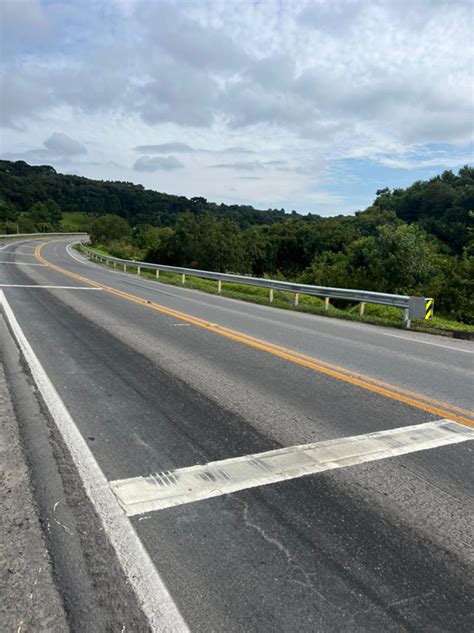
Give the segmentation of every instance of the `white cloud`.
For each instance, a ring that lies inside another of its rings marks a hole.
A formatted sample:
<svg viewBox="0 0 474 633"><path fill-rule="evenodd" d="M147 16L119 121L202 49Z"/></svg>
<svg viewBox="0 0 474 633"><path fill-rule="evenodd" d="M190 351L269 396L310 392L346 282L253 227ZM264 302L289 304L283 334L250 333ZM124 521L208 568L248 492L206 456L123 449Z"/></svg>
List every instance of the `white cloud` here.
<svg viewBox="0 0 474 633"><path fill-rule="evenodd" d="M141 145L134 148L136 152L145 153L151 153L155 154L168 153L190 153L195 151L192 147L187 144L178 142L170 142L166 143L153 145Z"/></svg>
<svg viewBox="0 0 474 633"><path fill-rule="evenodd" d="M50 153L59 155L60 156L73 156L86 154L87 150L85 146L63 133L56 132L44 141L44 145Z"/></svg>
<svg viewBox="0 0 474 633"><path fill-rule="evenodd" d="M170 192L184 193L184 187L196 187L193 193L218 200L226 197L237 179L248 201L266 200L268 194L288 199L299 186L298 199L316 200L312 188L323 185L332 161L353 158L394 165L422 165L434 158L429 147L439 143L450 147L453 157L468 154L463 148L472 140L472 41L471 10L468 0L413 0L409 3L396 0L327 0L245 3L235 0L226 1L150 2L146 0L85 0L80 3L3 0L2 6L4 37L9 29L2 69L1 111L5 153L40 159L72 160L83 166L84 144L51 134L51 130L71 130L86 143L91 161L104 166L96 171L111 179L139 177L144 184L155 184L150 174L161 169L164 184ZM208 153L229 153L229 160L210 168L205 159ZM174 176L181 165L171 154L186 155L187 182ZM242 181L242 171L262 169L261 181ZM274 188L271 173L284 168L288 175ZM270 161L288 161L286 166L270 168ZM250 161L239 160L239 154L253 154ZM113 166L118 154L124 167ZM136 152L145 154L136 160Z"/></svg>
<svg viewBox="0 0 474 633"><path fill-rule="evenodd" d="M184 167L183 163L172 157L163 157L143 156L136 160L134 164L133 169L140 172L153 172L161 170L168 171L179 169Z"/></svg>

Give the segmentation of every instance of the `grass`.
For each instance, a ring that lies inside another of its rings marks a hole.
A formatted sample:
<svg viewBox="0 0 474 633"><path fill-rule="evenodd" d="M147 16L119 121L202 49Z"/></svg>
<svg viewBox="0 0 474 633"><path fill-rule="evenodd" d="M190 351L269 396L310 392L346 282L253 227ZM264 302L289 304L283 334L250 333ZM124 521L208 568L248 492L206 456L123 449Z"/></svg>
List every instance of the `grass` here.
<svg viewBox="0 0 474 633"><path fill-rule="evenodd" d="M305 295L299 295L299 306L294 306L294 294L282 291L274 291L273 303L269 304L269 293L268 289L253 286L222 282L222 296L229 298L305 313L398 328L403 328L403 309L374 304L366 304L364 316L359 316L359 305L350 304L345 308L340 308L329 304L328 310L324 310L324 302L321 298ZM412 321L412 329L429 332L435 334L447 334L456 331L474 334L474 326L437 316L429 321ZM185 287L212 294L218 294L217 281L186 275ZM161 272L158 280L155 272L141 268L142 277L170 285L177 286L182 286L181 274ZM104 248L94 247L94 251L103 255L110 255ZM136 272L136 267L127 266L127 272Z"/></svg>
<svg viewBox="0 0 474 633"><path fill-rule="evenodd" d="M83 212L63 212L62 217L61 225L63 231L68 232L84 231L88 231L93 218L89 215Z"/></svg>

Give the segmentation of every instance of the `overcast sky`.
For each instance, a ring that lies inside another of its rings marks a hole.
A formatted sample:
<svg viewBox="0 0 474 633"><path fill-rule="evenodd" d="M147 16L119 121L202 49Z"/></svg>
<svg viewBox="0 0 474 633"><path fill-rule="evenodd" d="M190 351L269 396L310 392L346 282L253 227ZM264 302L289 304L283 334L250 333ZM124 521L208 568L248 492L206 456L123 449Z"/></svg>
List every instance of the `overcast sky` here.
<svg viewBox="0 0 474 633"><path fill-rule="evenodd" d="M192 0L169 2L158 0L1 0L2 28L1 157L54 166L58 171L102 179L131 181L161 191L189 196L202 195L210 200L331 215L367 207L378 188L402 186L472 162L473 122L473 2L462 0L259 0Z"/></svg>

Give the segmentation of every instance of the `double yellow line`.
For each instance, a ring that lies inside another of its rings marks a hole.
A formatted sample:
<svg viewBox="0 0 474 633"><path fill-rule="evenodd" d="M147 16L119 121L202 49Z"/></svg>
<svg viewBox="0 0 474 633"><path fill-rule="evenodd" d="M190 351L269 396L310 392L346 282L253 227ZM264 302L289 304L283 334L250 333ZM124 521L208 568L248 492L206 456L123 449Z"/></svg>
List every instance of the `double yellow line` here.
<svg viewBox="0 0 474 633"><path fill-rule="evenodd" d="M99 288L109 293L155 311L210 331L245 345L271 354L275 356L372 392L434 414L443 418L448 418L474 428L474 412L457 407L431 398L422 394L386 383L382 381L358 373L262 340L179 311L174 310L98 282L64 269L48 261L42 256L41 252L46 243L42 243L35 249L35 257L43 264L54 270L86 284Z"/></svg>

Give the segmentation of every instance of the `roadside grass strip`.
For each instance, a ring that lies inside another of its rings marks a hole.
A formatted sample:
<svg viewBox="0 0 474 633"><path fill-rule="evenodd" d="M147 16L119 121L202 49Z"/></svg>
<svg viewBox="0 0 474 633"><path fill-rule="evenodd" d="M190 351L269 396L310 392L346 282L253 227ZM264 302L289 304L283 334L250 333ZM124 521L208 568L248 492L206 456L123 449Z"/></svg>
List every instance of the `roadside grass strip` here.
<svg viewBox="0 0 474 633"><path fill-rule="evenodd" d="M291 447L174 470L155 473L147 476L114 481L110 485L126 515L132 516L176 506L252 488L328 471L440 447L474 439L474 430L449 420L436 421L350 437Z"/></svg>

